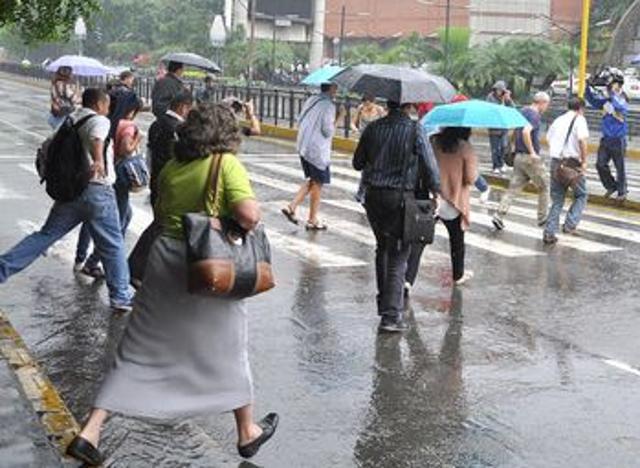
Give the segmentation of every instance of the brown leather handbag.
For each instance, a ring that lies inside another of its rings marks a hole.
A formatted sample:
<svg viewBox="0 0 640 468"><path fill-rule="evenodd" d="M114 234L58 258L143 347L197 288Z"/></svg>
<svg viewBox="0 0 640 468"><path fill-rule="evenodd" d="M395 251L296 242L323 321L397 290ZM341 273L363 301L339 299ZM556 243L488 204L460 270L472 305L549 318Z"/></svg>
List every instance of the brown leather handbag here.
<svg viewBox="0 0 640 468"><path fill-rule="evenodd" d="M203 213L188 213L182 216L184 234L187 247L188 277L188 289L190 293L239 299L253 296L267 291L275 287L275 283L271 263L271 248L262 224L252 231L244 232L233 219L215 218ZM210 182L205 197L213 193L214 201L218 196L218 178L223 155L214 155L210 175Z"/></svg>

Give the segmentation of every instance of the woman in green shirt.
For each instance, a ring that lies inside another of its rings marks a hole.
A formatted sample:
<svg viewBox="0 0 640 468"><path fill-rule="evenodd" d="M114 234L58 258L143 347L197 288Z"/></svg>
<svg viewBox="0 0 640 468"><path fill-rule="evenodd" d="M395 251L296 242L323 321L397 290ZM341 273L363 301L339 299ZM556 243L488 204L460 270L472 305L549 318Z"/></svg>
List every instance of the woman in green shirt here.
<svg viewBox="0 0 640 468"><path fill-rule="evenodd" d="M186 122L177 129L178 141L174 150L175 157L166 164L159 176L159 197L154 208L156 218L162 227L162 234L154 243L147 261L145 277L136 297L134 309L118 348L113 365L99 392L88 420L79 434L68 447L68 454L90 465L99 465L104 459L97 449L102 424L111 411L134 416L164 419L173 419L200 415L206 412L234 411L238 433L238 450L241 456L249 459L271 438L278 424L278 416L272 412L256 424L253 418L253 389L247 349L247 313L245 301L192 295L187 292L187 270L186 249L182 232L182 215L191 212L204 212L215 217L233 217L244 230L252 230L260 220L260 212L246 170L235 155L240 143L240 129L231 109L226 105L204 104L189 113ZM209 176L214 155L222 155L217 197L211 193Z"/></svg>

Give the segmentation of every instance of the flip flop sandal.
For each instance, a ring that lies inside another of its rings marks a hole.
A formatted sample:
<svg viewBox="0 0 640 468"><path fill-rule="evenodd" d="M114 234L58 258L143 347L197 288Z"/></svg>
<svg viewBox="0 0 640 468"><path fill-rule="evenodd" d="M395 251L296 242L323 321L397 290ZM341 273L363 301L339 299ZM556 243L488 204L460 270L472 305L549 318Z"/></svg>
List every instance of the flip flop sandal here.
<svg viewBox="0 0 640 468"><path fill-rule="evenodd" d="M281 210L282 214L286 217L288 221L295 225L299 225L299 221L295 214L291 208L292 207L286 207Z"/></svg>
<svg viewBox="0 0 640 468"><path fill-rule="evenodd" d="M329 228L328 227L327 225L320 222L312 223L314 222L307 222L306 226L306 230L311 231L325 231Z"/></svg>

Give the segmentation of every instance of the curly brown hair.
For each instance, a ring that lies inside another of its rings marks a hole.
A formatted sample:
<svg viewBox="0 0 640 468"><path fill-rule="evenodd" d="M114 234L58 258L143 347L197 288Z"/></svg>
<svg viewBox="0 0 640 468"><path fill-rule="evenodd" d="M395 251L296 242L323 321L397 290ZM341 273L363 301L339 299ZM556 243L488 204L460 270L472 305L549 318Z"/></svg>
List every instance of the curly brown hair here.
<svg viewBox="0 0 640 468"><path fill-rule="evenodd" d="M179 126L176 131L178 139L174 147L174 154L177 161L187 162L208 157L214 154L229 153L236 153L241 142L240 126L232 110L228 105L209 103L205 103L190 111L184 123Z"/></svg>

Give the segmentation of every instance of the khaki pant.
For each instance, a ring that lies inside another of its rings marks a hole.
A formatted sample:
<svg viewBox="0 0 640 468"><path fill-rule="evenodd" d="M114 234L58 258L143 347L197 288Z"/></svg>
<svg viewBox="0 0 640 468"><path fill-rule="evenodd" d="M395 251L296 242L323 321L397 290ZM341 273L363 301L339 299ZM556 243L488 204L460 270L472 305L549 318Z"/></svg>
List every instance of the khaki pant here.
<svg viewBox="0 0 640 468"><path fill-rule="evenodd" d="M498 211L498 217L503 218L507 213L515 196L522 191L529 182L533 183L539 191L538 200L538 211L537 216L539 224L542 224L547 220L549 200L549 192L548 183L546 179L546 171L543 162L539 159L535 160L524 154L517 154L514 161L513 173L510 180L508 189L502 199Z"/></svg>

